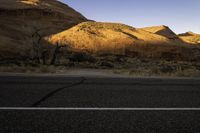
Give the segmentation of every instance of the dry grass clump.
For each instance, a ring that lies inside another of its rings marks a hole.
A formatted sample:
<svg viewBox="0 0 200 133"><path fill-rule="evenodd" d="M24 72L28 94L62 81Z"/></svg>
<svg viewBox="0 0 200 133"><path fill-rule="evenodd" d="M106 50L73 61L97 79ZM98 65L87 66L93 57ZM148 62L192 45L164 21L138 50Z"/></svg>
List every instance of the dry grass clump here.
<svg viewBox="0 0 200 133"><path fill-rule="evenodd" d="M159 76L180 77L200 77L200 62L176 61L162 60L158 59L140 58L142 59L136 58L128 57L121 55L117 55L115 56L107 54L108 55L98 55L91 57L96 60L90 60L91 56L88 57L87 54L77 54L76 52L75 56L73 56L65 60L60 60L65 64L58 64L53 66L43 65L34 65L36 66L26 64L26 65L22 63L17 65L10 64L5 66L1 65L0 68L0 72L4 72L33 73L66 73L70 69L81 69L85 68L96 69L104 69L113 70L114 73L132 76Z"/></svg>
<svg viewBox="0 0 200 133"><path fill-rule="evenodd" d="M114 72L120 74L127 74L133 76L160 76L179 77L200 77L200 64L196 64L195 62L191 63L192 62L183 62L179 61L175 62L171 61L162 61L156 60L158 61L152 60L148 60L148 59L146 60L134 60L134 63L130 64L126 64L129 66L125 69L115 69Z"/></svg>

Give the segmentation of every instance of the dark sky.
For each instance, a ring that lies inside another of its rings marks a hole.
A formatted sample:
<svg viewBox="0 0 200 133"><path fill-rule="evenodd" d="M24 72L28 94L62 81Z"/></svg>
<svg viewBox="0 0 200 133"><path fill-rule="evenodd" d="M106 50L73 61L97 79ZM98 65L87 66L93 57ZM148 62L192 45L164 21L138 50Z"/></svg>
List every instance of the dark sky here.
<svg viewBox="0 0 200 133"><path fill-rule="evenodd" d="M183 33L181 32L191 31L195 32L200 33L200 0L59 0L64 2L73 8L80 12L89 19L97 21L108 22L118 22L130 25L134 27L141 27L161 25L166 25L168 26L177 33Z"/></svg>

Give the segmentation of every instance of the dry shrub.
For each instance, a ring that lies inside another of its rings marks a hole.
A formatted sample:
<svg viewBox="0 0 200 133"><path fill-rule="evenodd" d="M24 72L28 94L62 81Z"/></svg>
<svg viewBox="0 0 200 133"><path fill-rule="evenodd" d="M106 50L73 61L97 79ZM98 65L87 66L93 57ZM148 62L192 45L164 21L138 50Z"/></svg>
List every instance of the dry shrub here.
<svg viewBox="0 0 200 133"><path fill-rule="evenodd" d="M69 58L70 61L75 62L93 62L93 64L96 60L92 55L85 53L73 53Z"/></svg>

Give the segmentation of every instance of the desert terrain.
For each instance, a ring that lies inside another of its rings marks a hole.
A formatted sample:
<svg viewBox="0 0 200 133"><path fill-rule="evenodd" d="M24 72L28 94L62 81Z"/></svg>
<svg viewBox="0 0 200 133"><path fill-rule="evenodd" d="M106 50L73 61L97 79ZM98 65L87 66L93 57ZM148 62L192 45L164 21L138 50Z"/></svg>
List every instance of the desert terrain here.
<svg viewBox="0 0 200 133"><path fill-rule="evenodd" d="M64 72L72 68L83 69L87 68L92 69L109 69L116 73L127 73L131 75L142 75L147 76L157 75L200 77L200 35L192 32L188 32L181 34L177 34L168 27L164 25L140 28L134 27L119 23L111 22L97 22L83 16L83 15L67 5L55 0L1 0L0 3L0 60L0 72L24 72L49 73Z"/></svg>

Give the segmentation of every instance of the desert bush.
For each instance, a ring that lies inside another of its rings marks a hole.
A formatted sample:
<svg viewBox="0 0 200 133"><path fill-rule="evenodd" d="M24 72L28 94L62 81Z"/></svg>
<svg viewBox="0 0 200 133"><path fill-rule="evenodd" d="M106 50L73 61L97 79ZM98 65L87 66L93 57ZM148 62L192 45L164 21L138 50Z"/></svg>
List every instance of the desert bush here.
<svg viewBox="0 0 200 133"><path fill-rule="evenodd" d="M110 63L112 62L103 61L103 63L102 61L100 65L104 67L110 68L114 68L114 64Z"/></svg>
<svg viewBox="0 0 200 133"><path fill-rule="evenodd" d="M69 57L69 60L73 62L95 62L96 60L93 56L85 53L74 53L70 56L72 57Z"/></svg>
<svg viewBox="0 0 200 133"><path fill-rule="evenodd" d="M165 65L166 66L162 66L160 69L161 72L164 73L170 73L176 70L175 69L173 66Z"/></svg>

